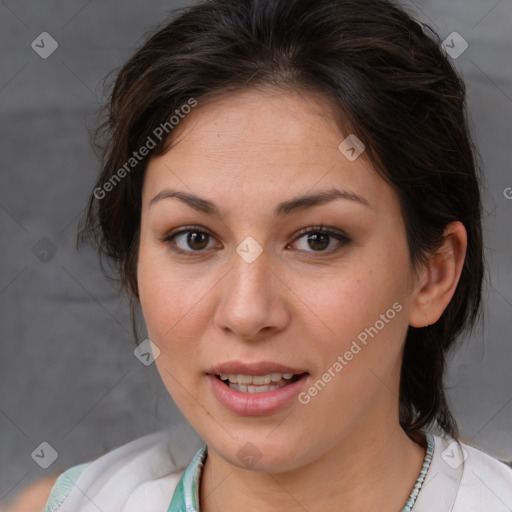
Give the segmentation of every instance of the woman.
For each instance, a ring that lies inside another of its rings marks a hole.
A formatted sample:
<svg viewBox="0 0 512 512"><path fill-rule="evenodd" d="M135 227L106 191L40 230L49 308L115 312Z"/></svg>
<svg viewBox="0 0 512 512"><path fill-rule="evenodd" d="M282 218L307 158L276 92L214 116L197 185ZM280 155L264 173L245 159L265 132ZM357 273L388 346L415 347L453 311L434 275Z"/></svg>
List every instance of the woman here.
<svg viewBox="0 0 512 512"><path fill-rule="evenodd" d="M436 38L389 1L212 0L197 4L157 31L126 63L117 77L100 135L105 135L103 168L90 200L82 238L93 237L118 270L120 281L132 298L132 312L140 303L148 333L142 352L149 362L151 348L162 380L190 424L205 442L193 459L185 457L179 433L159 432L133 441L93 461L71 468L57 480L44 511L134 511L293 510L499 512L512 508L512 469L461 441L442 386L446 355L475 323L480 309L483 264L479 181L465 111L465 89Z"/></svg>

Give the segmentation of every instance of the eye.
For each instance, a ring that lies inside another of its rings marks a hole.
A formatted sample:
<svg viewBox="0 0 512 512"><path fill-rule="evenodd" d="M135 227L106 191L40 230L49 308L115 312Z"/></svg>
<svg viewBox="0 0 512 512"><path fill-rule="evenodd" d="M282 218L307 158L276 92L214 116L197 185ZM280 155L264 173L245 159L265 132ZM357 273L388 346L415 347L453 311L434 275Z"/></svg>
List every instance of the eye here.
<svg viewBox="0 0 512 512"><path fill-rule="evenodd" d="M321 226L319 227L314 227L306 228L299 233L301 236L297 240L304 239L304 243L305 249L298 249L307 252L316 252L331 253L336 251L348 244L351 240L346 234L341 231L329 229L326 229ZM338 242L334 249L324 250L331 245L332 239L334 239ZM308 246L312 251L307 250Z"/></svg>
<svg viewBox="0 0 512 512"><path fill-rule="evenodd" d="M172 251L180 254L189 253L199 253L204 252L204 248L208 248L208 241L213 238L210 234L195 226L190 226L186 229L183 229L175 233L168 235L161 240L166 243Z"/></svg>
<svg viewBox="0 0 512 512"><path fill-rule="evenodd" d="M341 231L330 229L326 229L321 226L305 228L299 232L300 237L295 240L305 239L305 246L311 248L312 251L303 248L298 250L306 252L316 252L331 253L336 251L347 244L351 241L347 235ZM166 243L173 252L181 254L187 254L200 253L209 248L207 243L213 239L212 235L200 228L195 226L190 226L186 228L171 234L161 239L162 242ZM326 250L331 244L333 238L339 243L332 249Z"/></svg>

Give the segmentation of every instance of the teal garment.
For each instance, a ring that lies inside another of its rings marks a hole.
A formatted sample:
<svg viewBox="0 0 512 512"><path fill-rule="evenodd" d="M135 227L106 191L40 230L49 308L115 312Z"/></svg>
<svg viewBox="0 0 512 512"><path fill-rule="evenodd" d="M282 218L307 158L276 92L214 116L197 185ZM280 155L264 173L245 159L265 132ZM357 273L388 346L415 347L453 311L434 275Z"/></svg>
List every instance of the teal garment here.
<svg viewBox="0 0 512 512"><path fill-rule="evenodd" d="M204 445L196 454L191 462L183 474L176 488L167 512L195 512L199 510L199 483L201 478L202 472L207 455L207 445Z"/></svg>
<svg viewBox="0 0 512 512"><path fill-rule="evenodd" d="M199 485L204 465L207 455L207 447L205 444L197 453L183 474L176 488L167 512L199 512ZM415 503L431 462L434 448L434 437L426 432L426 437L428 446L423 465L418 478L414 486L407 502L401 512L412 512Z"/></svg>
<svg viewBox="0 0 512 512"><path fill-rule="evenodd" d="M74 486L76 481L86 468L91 462L86 462L70 468L61 474L57 479L51 491L45 507L42 512L55 512L62 504L67 497Z"/></svg>

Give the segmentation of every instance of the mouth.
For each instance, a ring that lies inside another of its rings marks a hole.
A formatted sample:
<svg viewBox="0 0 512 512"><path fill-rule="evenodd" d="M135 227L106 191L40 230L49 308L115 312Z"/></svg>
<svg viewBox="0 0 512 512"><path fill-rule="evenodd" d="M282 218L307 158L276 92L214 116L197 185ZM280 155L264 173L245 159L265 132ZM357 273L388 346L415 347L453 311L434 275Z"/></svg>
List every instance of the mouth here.
<svg viewBox="0 0 512 512"><path fill-rule="evenodd" d="M214 374L214 376L226 386L235 391L251 394L256 393L262 393L276 390L294 383L310 373L304 372L298 374L288 373L280 373L274 372L269 374L259 375L231 374Z"/></svg>

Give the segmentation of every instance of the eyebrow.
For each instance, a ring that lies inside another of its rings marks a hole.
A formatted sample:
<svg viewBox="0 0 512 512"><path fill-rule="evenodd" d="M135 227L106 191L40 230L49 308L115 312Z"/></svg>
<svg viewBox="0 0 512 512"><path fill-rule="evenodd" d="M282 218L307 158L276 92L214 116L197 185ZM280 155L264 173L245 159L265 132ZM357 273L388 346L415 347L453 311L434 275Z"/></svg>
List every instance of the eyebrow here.
<svg viewBox="0 0 512 512"><path fill-rule="evenodd" d="M354 193L335 188L320 191L310 194L300 195L277 205L274 210L274 216L279 218L284 217L295 211L304 210L339 199L354 201L368 207L371 207L370 203L363 197ZM149 206L150 207L159 201L170 198L177 198L192 208L200 212L224 218L226 214L214 203L209 200L200 197L194 194L176 190L168 189L164 189L151 199Z"/></svg>

